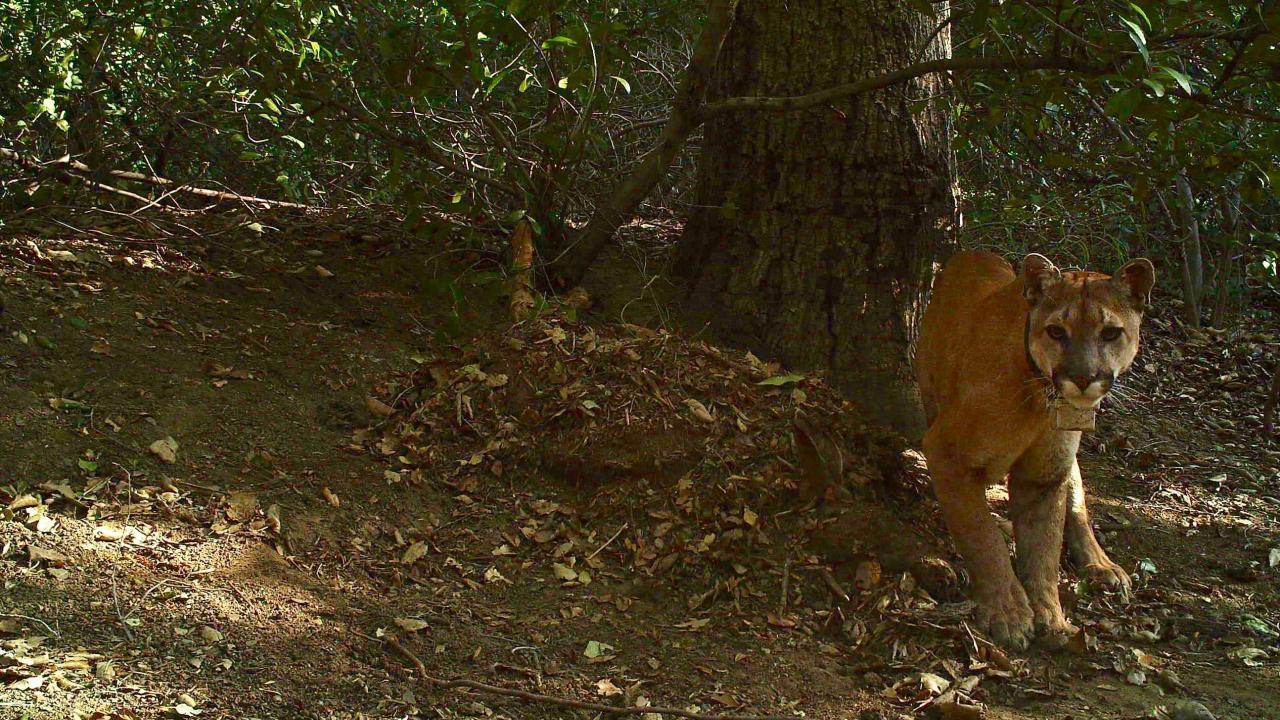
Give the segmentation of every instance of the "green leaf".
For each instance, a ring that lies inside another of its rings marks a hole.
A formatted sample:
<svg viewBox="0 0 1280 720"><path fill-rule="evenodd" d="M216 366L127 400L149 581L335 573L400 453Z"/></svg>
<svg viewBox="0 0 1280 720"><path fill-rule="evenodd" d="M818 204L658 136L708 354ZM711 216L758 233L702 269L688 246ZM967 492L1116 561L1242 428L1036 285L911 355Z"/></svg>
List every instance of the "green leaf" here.
<svg viewBox="0 0 1280 720"><path fill-rule="evenodd" d="M798 382L804 379L804 376L799 374L788 374L770 377L757 383L757 385L766 386L781 386L787 384Z"/></svg>
<svg viewBox="0 0 1280 720"><path fill-rule="evenodd" d="M1146 37L1140 25L1126 18L1121 18L1119 19L1132 30L1131 35L1134 39L1136 44L1140 47L1146 47Z"/></svg>
<svg viewBox="0 0 1280 720"><path fill-rule="evenodd" d="M1193 89L1190 78L1187 74L1181 72L1167 66L1161 66L1160 69L1174 79L1186 94L1193 94Z"/></svg>
<svg viewBox="0 0 1280 720"><path fill-rule="evenodd" d="M1149 30L1153 27L1150 19L1142 7L1130 1L1129 6L1145 21L1146 25Z"/></svg>
<svg viewBox="0 0 1280 720"><path fill-rule="evenodd" d="M1131 88L1115 94L1108 101L1104 109L1107 114L1121 121L1130 119L1145 95L1140 88Z"/></svg>
<svg viewBox="0 0 1280 720"><path fill-rule="evenodd" d="M1157 80L1149 78L1143 79L1143 83L1152 89L1157 98L1165 96L1165 86Z"/></svg>
<svg viewBox="0 0 1280 720"><path fill-rule="evenodd" d="M572 38L563 35L559 35L544 41L541 45L542 49L548 49L557 45L572 47L578 46L578 42Z"/></svg>
<svg viewBox="0 0 1280 720"><path fill-rule="evenodd" d="M283 139L291 142L301 149L305 149L306 146L304 142L297 138L291 135L286 134L281 136Z"/></svg>
<svg viewBox="0 0 1280 720"><path fill-rule="evenodd" d="M584 654L587 658L597 658L607 654L615 649L613 646L593 640L591 640L585 645Z"/></svg>
<svg viewBox="0 0 1280 720"><path fill-rule="evenodd" d="M631 94L631 87L628 81L621 77L617 76L609 76L613 79L620 85L627 94Z"/></svg>
<svg viewBox="0 0 1280 720"><path fill-rule="evenodd" d="M68 316L66 319L67 323L76 329L83 330L88 327L88 322L82 318L77 316Z"/></svg>
<svg viewBox="0 0 1280 720"><path fill-rule="evenodd" d="M87 472L95 472L99 465L94 461L83 459L79 459L77 465L78 463L79 468Z"/></svg>

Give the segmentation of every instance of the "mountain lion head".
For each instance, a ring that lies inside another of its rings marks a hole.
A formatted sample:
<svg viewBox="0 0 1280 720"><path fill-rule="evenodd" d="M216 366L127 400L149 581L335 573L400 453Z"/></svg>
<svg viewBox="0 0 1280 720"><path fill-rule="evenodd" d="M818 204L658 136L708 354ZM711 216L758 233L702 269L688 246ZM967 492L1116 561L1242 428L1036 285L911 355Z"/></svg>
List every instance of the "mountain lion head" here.
<svg viewBox="0 0 1280 720"><path fill-rule="evenodd" d="M1026 331L1026 349L1034 370L1050 382L1058 395L1077 407L1087 408L1096 406L1111 388L1116 378L1128 370L1138 351L1141 319L1155 280L1153 263L1144 258L1128 262L1112 276L1090 271L1061 271L1042 255L1030 254L1024 259L1021 270L1025 296L1030 306Z"/></svg>

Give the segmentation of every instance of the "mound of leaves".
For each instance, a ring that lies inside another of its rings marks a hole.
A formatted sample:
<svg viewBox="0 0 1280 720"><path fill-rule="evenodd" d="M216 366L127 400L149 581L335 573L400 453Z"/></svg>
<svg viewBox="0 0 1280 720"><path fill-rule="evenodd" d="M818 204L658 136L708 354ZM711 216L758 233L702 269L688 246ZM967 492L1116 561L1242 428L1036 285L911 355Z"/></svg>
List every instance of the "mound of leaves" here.
<svg viewBox="0 0 1280 720"><path fill-rule="evenodd" d="M850 486L870 486L900 472L902 439L864 424L834 390L820 380L780 372L778 366L662 331L627 325L592 326L559 316L522 322L504 331L483 335L440 356L423 359L416 371L379 389L384 400L369 399L371 410L387 418L369 439L384 454L398 458L409 481L444 482L472 498L534 488L556 490L597 519L626 520L634 530L625 541L633 567L652 573L663 572L692 555L716 556L744 540L769 542L770 519L806 503L792 445L792 424L797 414L822 427L844 452L843 481Z"/></svg>

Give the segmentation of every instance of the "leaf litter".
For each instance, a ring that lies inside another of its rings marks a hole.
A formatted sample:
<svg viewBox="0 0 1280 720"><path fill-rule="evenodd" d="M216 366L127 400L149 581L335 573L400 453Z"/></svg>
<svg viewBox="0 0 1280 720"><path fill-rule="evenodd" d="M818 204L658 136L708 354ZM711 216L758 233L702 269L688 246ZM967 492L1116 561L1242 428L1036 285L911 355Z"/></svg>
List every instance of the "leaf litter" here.
<svg viewBox="0 0 1280 720"><path fill-rule="evenodd" d="M526 631L536 646L569 642L619 690L633 652L646 667L683 668L679 653L651 659L649 646L601 632L568 636L575 620L632 612L644 593L627 588L633 578L654 579L685 616L666 618L656 633L693 640L724 632L800 639L817 656L836 658L865 682L904 710L919 708L937 717L982 717L983 705L1017 696L1045 698L1056 692L1030 672L1038 663L1008 657L966 628L967 605L925 590L902 567L854 534L847 558L831 551L819 537L840 520L803 504L788 423L796 412L836 420L834 433L856 461L845 469L845 482L886 502L919 500L919 488L902 479L901 445L862 426L820 381L665 333L624 326L599 328L548 316L455 348L422 353L418 371L375 386L365 409L375 425L353 439L388 466L377 478L407 490L429 486L445 490L454 501L426 522L386 528L391 548L350 529L349 557L385 577L459 588L463 593L544 581L562 598L565 623ZM1155 492L1150 504L1192 517L1188 533L1207 515L1263 531L1250 539L1254 567L1221 568L1221 577L1205 583L1183 578L1168 557L1156 552L1132 606L1084 590L1072 619L1082 626L1073 675L1145 678L1141 692L1192 693L1176 672L1192 670L1182 653L1191 647L1239 670L1275 665L1273 625L1264 614L1186 618L1182 609L1226 597L1221 585L1275 572L1280 547L1249 496L1250 466L1266 469L1275 458L1239 438L1256 424L1253 411L1231 412L1267 373L1255 352L1275 339L1180 338L1154 333L1132 383L1147 393L1158 420L1192 396L1210 412L1187 423L1217 446L1184 442L1160 446L1121 421L1091 439L1094 453L1123 455ZM62 542L46 508L88 513L103 543L127 543L165 558L173 541L147 514L178 513L210 534L241 534L279 545L283 511L273 495L266 510L223 493L196 499L162 475L139 476L132 493L93 485L112 457L71 458L89 480L9 497L15 518L43 541L15 546L20 566L39 573L73 569L79 548ZM54 665L33 664L11 683L62 687L132 674L133 659L50 654ZM74 417L94 411L85 396L67 390L50 408ZM745 704L737 692L709 688L696 697L706 707ZM216 383L252 379L237 360L208 370ZM584 695L599 694L602 674L586 672L578 686ZM338 485L342 509L358 512L363 499ZM146 327L172 333L176 324L148 311ZM51 634L25 621L11 627L32 640ZM543 658L524 669L541 668L564 676L564 664ZM338 508L337 494L311 487L312 497ZM414 638L434 652L435 634L423 627ZM1180 700L1151 710L1189 716ZM400 619L441 623L417 608ZM1128 519L1104 510L1100 523L1114 527ZM107 425L118 433L127 420L119 415ZM713 678L715 667L690 673ZM510 624L500 611L490 623ZM487 532L500 518L506 529Z"/></svg>

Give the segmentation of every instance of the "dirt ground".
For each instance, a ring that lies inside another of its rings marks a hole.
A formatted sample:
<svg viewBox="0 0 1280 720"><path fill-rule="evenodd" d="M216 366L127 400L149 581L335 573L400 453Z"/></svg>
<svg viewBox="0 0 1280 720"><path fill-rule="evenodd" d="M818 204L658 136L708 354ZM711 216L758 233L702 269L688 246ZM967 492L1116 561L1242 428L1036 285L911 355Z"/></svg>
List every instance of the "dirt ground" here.
<svg viewBox="0 0 1280 720"><path fill-rule="evenodd" d="M54 209L11 218L0 237L0 543L0 718L586 718L603 714L467 688L436 688L414 676L412 655L432 675L619 707L668 706L711 715L762 714L819 718L1205 718L1280 719L1280 455L1260 430L1261 392L1279 340L1277 319L1227 335L1181 333L1168 307L1152 313L1144 353L1117 402L1085 444L1083 468L1102 542L1136 580L1129 602L1063 578L1072 617L1083 630L1070 649L1010 656L989 645L965 622L971 608L951 581L962 575L910 452L896 486L866 456L884 449L850 424L837 437L862 445L843 476L853 490L808 504L786 421L796 410L839 406L825 386L729 351L614 322L627 311L616 290L601 307L510 331L493 254L482 248L420 248L391 224L331 216L212 214L184 217ZM932 586L916 569L927 554L948 579ZM911 558L895 557L895 542L909 540Z"/></svg>

